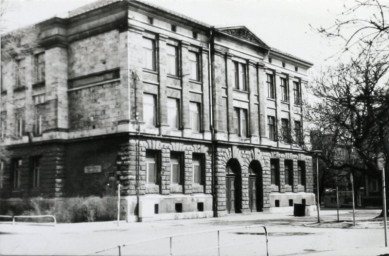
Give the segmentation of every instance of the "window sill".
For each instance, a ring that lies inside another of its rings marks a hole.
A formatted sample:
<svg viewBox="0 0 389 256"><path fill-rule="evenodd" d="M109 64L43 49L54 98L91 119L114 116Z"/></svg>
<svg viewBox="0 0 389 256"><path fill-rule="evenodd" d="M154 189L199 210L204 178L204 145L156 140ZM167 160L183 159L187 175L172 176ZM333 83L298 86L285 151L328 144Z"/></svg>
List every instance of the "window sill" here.
<svg viewBox="0 0 389 256"><path fill-rule="evenodd" d="M274 98L269 98L268 96L267 100L274 101L275 103L276 99Z"/></svg>
<svg viewBox="0 0 389 256"><path fill-rule="evenodd" d="M202 81L200 80L189 79L190 82L193 83L201 85L202 83Z"/></svg>
<svg viewBox="0 0 389 256"><path fill-rule="evenodd" d="M146 69L148 68L143 68L143 71L148 73L157 75L158 73L158 71L154 70Z"/></svg>
<svg viewBox="0 0 389 256"><path fill-rule="evenodd" d="M41 81L43 82L39 82L32 85L33 90L34 89L36 89L40 88L45 87L45 81Z"/></svg>
<svg viewBox="0 0 389 256"><path fill-rule="evenodd" d="M250 93L246 90L242 90L234 88L233 91L234 91L247 94Z"/></svg>
<svg viewBox="0 0 389 256"><path fill-rule="evenodd" d="M283 101L282 99L281 103L289 105L291 103L288 101Z"/></svg>
<svg viewBox="0 0 389 256"><path fill-rule="evenodd" d="M179 75L169 74L167 74L167 77L173 79L180 80L180 79Z"/></svg>

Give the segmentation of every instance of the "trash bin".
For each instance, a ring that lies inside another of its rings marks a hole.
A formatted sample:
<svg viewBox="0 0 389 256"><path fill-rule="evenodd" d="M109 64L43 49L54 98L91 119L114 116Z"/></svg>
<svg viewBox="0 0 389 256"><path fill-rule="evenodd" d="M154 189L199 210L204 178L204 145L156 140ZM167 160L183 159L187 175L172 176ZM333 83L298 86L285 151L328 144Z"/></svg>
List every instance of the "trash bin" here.
<svg viewBox="0 0 389 256"><path fill-rule="evenodd" d="M294 204L294 216L305 216L305 206L307 205L303 204Z"/></svg>

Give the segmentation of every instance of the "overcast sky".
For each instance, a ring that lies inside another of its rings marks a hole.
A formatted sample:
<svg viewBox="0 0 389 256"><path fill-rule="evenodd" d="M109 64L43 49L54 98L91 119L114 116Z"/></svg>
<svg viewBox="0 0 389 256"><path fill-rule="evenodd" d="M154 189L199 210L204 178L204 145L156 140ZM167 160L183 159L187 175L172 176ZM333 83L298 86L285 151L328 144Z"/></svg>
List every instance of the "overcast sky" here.
<svg viewBox="0 0 389 256"><path fill-rule="evenodd" d="M335 46L316 32L312 27L330 26L344 9L344 4L350 4L350 0L147 0L147 1L186 15L212 25L219 26L245 25L261 39L271 46L298 56L319 65L334 52ZM6 0L8 3L2 26L5 32L50 18L56 15L64 16L71 10L95 0Z"/></svg>

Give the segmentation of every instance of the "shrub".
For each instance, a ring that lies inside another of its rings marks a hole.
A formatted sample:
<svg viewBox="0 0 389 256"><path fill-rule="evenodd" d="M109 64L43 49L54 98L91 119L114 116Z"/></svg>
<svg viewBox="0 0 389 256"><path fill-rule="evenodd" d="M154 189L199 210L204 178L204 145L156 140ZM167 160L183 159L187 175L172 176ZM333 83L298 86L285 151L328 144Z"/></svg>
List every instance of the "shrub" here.
<svg viewBox="0 0 389 256"><path fill-rule="evenodd" d="M104 221L115 220L117 215L117 197L87 197L83 198L79 197L74 197L72 198L46 199L41 198L6 200L2 201L0 205L0 213L10 215L54 215L58 222L63 222L67 223L72 222L83 222ZM125 200L121 200L121 220L125 219L126 209Z"/></svg>

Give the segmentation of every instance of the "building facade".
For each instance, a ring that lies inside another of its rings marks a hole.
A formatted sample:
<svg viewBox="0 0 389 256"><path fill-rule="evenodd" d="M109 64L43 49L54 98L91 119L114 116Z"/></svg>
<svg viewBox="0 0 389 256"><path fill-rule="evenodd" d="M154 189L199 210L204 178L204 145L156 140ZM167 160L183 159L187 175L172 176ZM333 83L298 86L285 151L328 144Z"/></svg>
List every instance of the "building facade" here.
<svg viewBox="0 0 389 256"><path fill-rule="evenodd" d="M293 203L314 204L312 168L312 159L300 145L305 142L302 101L307 80L307 71L313 64L270 47L244 26L217 28L153 5L135 1L121 1L105 0L78 9L70 13L68 18L53 18L27 28L4 35L2 45L1 140L10 155L2 162L1 196L3 200L24 197L38 197L61 198L109 194L109 187L121 184L121 194L127 205L127 219L132 220L221 216L232 213L290 210Z"/></svg>

